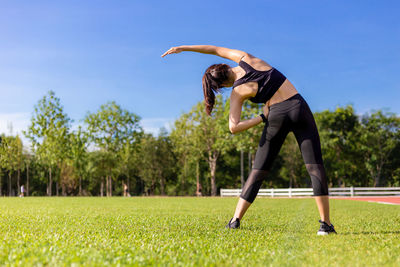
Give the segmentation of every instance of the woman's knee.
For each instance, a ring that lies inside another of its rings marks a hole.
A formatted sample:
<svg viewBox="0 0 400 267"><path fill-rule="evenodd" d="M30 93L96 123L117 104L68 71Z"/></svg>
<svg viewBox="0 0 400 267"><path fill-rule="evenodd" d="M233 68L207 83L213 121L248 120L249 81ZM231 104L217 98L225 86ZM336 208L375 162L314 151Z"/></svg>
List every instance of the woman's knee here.
<svg viewBox="0 0 400 267"><path fill-rule="evenodd" d="M256 197L263 181L266 178L268 171L264 170L252 169L252 170L242 190L240 197L249 202L252 203Z"/></svg>
<svg viewBox="0 0 400 267"><path fill-rule="evenodd" d="M327 180L324 167L323 164L306 164L306 168L310 176L312 184L314 195L314 196L318 196L329 195L328 186Z"/></svg>

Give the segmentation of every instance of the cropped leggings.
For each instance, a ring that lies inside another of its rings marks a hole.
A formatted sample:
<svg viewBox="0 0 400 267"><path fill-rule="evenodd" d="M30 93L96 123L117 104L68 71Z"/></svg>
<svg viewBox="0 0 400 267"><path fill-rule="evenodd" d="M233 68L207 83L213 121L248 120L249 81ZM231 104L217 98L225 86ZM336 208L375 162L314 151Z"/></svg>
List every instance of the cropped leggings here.
<svg viewBox="0 0 400 267"><path fill-rule="evenodd" d="M268 117L268 121L265 125L259 144L252 170L244 186L240 197L251 203L253 202L259 190L271 167L274 160L278 154L285 139L290 131L294 133L304 160L308 172L311 178L314 196L328 195L328 188L326 176L322 158L320 141L318 132L313 115L306 101L298 94L282 102L270 106Z"/></svg>

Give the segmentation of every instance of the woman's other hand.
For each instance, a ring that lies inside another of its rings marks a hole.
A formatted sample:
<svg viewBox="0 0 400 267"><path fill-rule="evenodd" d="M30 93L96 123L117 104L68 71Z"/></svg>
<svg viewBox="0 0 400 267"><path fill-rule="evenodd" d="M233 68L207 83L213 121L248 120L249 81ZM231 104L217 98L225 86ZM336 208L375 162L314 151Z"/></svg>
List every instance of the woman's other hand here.
<svg viewBox="0 0 400 267"><path fill-rule="evenodd" d="M164 53L161 57L165 57L167 55L171 54L175 54L179 53L183 51L183 48L179 47L172 47Z"/></svg>

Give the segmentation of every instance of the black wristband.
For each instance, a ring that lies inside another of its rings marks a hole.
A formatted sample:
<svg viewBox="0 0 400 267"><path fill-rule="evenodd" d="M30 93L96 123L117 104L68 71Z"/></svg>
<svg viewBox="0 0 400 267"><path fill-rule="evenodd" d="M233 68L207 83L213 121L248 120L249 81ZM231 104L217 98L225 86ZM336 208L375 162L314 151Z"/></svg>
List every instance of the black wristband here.
<svg viewBox="0 0 400 267"><path fill-rule="evenodd" d="M260 114L260 118L261 117L263 122L265 123L269 122L268 121L264 114Z"/></svg>

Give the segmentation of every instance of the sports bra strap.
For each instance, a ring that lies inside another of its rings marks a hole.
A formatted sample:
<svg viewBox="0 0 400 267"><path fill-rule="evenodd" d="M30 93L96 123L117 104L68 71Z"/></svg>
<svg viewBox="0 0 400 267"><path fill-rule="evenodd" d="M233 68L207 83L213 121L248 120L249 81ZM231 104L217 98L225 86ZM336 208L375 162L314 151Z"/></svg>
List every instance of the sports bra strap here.
<svg viewBox="0 0 400 267"><path fill-rule="evenodd" d="M239 62L239 66L243 68L245 70L246 74L251 71L255 71L255 69L247 63L245 61L241 60Z"/></svg>
<svg viewBox="0 0 400 267"><path fill-rule="evenodd" d="M233 87L233 88L249 81L249 75L252 75L252 73L257 72L254 68L244 61L242 60L239 61L239 66L245 70L245 75L239 79L234 82Z"/></svg>

